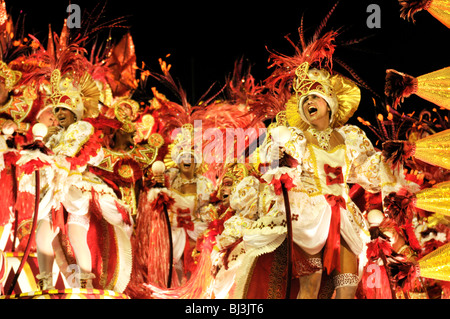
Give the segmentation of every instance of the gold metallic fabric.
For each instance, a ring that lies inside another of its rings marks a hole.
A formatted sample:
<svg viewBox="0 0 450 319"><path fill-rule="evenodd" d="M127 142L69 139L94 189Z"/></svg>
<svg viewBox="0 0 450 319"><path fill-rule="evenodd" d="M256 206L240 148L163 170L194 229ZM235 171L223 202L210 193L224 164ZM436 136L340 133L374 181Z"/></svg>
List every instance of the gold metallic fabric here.
<svg viewBox="0 0 450 319"><path fill-rule="evenodd" d="M450 148L450 129L428 136L415 142L416 150L414 156L415 158L427 163L433 165L439 166L446 169L450 169L450 158L449 154Z"/></svg>
<svg viewBox="0 0 450 319"><path fill-rule="evenodd" d="M442 69L417 77L417 88L416 95L437 105L450 110L450 66Z"/></svg>
<svg viewBox="0 0 450 319"><path fill-rule="evenodd" d="M433 187L424 189L416 194L417 201L416 203L416 207L424 210L450 216L450 181L437 184Z"/></svg>
<svg viewBox="0 0 450 319"><path fill-rule="evenodd" d="M430 5L428 9L427 10L430 14L442 23L447 27L450 28L450 0L432 0Z"/></svg>
<svg viewBox="0 0 450 319"><path fill-rule="evenodd" d="M447 243L425 256L419 260L420 276L422 277L439 280L450 281L450 243Z"/></svg>

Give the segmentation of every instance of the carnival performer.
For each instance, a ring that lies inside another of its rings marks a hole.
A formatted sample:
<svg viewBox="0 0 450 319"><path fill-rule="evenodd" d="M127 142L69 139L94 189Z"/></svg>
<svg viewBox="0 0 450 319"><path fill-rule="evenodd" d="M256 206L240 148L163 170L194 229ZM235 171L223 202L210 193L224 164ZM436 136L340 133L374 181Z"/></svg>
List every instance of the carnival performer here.
<svg viewBox="0 0 450 319"><path fill-rule="evenodd" d="M332 75L324 68L312 68L308 62L304 62L296 68L293 84L294 93L286 106L287 121L291 124L289 141L280 148L274 142L267 147L270 161L289 158L295 160L289 167L277 167L263 177L270 183L276 184L284 173L292 183L289 193L290 207L292 214L293 241L311 258L321 263L326 275L332 275L337 298L353 298L359 281L358 258L364 252L367 239L367 229L365 221L358 208L349 198L347 183L357 183L370 192L388 191L380 186L389 184L394 187L407 184L402 176L396 176L383 160L381 152L376 152L363 131L357 127L345 124L359 105L360 95L359 88L350 80L338 74ZM316 298L319 290L322 270L300 278L299 298Z"/></svg>
<svg viewBox="0 0 450 319"><path fill-rule="evenodd" d="M174 204L169 211L172 225L172 233L174 245L174 259L177 271L181 277L189 278L188 273L195 269L195 264L192 258L192 252L198 238L207 228L212 219L207 208L213 188L213 183L199 172L202 162L195 151L190 145L186 148L188 142L193 134L193 127L188 125L184 127L179 135L181 139L176 141L171 155L178 167L169 168L166 173L168 181L166 185L169 188L171 196L174 200ZM157 181L162 182L162 176L154 176ZM179 263L183 258L183 262Z"/></svg>
<svg viewBox="0 0 450 319"><path fill-rule="evenodd" d="M12 69L5 62L0 61L0 91L0 124L2 128L7 129L11 128L15 131L24 135L31 133L31 127L36 121L38 113L42 110L44 102L44 94L37 89L32 85L22 85L21 80L22 76L22 72Z"/></svg>
<svg viewBox="0 0 450 319"><path fill-rule="evenodd" d="M240 269L242 258L246 251L243 240L244 231L250 229L254 222L261 216L268 212L272 203L272 196L270 187L265 183L259 179L259 175L255 169L248 164L240 163L232 163L227 165L223 178L219 196L223 197L222 193L228 194L226 202L229 206L228 210L234 213L223 222L223 229L216 237L216 244L211 254L213 261L215 276L213 287L213 294L215 299L232 298L236 283L237 271Z"/></svg>
<svg viewBox="0 0 450 319"><path fill-rule="evenodd" d="M16 156L7 159L6 166L4 160L4 153L8 151L15 152L12 145L8 146L6 141L10 140L17 126L4 112L10 109L9 107L12 99L12 91L19 81L22 75L20 72L12 70L5 62L0 61L0 119L3 135L1 138L2 142L1 162L2 161L1 177L0 177L5 190L4 196L1 197L0 202L0 226L3 226L9 222L12 216L13 204L13 183L12 178L13 170L11 167L12 162L15 162Z"/></svg>
<svg viewBox="0 0 450 319"><path fill-rule="evenodd" d="M49 99L61 128L59 132L50 137L46 145L51 151L44 155L24 151L18 164L25 168L36 157L43 159L47 166L42 168L42 181L41 188L43 193L40 201L36 241L40 274L38 276L43 290L53 288L52 268L55 258L62 272L68 277L75 271L80 277L69 283L74 286L93 287L93 280L97 277L96 286L105 286L115 290L123 290L128 282L131 268L131 247L130 240L132 225L128 206L119 200L113 190L99 178L87 170L87 165L97 165L104 159L99 136L100 132L96 132L91 124L83 120L86 115L92 113L86 109L80 94L81 89L75 85L75 80L70 73L61 78L61 73L57 68L52 74L51 82L52 94ZM94 262L92 257L100 253L99 245L105 244L100 241L92 242L93 238L88 233L92 225L104 219L112 227L118 242L113 247L117 249L118 259L117 274L105 273L112 269L97 269L99 262ZM55 235L67 235L78 268L69 267L74 261L67 260L63 251L68 243L60 236ZM22 177L21 188L26 189L27 183L34 184ZM64 218L65 211L68 215L66 224ZM90 253L94 246L96 251Z"/></svg>
<svg viewBox="0 0 450 319"><path fill-rule="evenodd" d="M90 122L104 132L104 147L103 149L104 157L100 164L95 167L90 167L90 171L98 175L114 189L118 195L131 209L131 215L136 222L138 199L143 186L143 178L146 172L158 156L158 150L163 146L164 142L162 136L155 132L155 120L151 114L140 114L138 102L125 97L117 100L112 107L114 110L114 118L110 119L106 117L98 118Z"/></svg>

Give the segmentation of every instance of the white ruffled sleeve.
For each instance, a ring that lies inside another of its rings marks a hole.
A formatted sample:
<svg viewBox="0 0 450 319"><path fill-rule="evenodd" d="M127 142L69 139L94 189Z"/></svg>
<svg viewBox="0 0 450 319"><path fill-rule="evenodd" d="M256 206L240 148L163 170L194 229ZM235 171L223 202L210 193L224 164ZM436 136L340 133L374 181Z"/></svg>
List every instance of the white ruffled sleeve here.
<svg viewBox="0 0 450 319"><path fill-rule="evenodd" d="M94 131L94 127L90 123L83 121L79 121L70 125L65 133L62 138L53 150L55 154L69 157L73 157L77 155L80 151L82 147L89 139L93 135Z"/></svg>
<svg viewBox="0 0 450 319"><path fill-rule="evenodd" d="M351 165L347 182L351 184L353 183L358 184L368 191L374 193L382 191L384 195L393 191L397 191L402 187L406 186L414 193L417 189L417 184L411 182L406 180L402 168L394 171L384 161L381 151L376 151L364 132L358 127L350 125L346 125L339 131L345 136L346 145L349 150Z"/></svg>
<svg viewBox="0 0 450 319"><path fill-rule="evenodd" d="M260 182L254 177L248 176L243 179L235 188L230 198L230 207L237 212L233 216L224 223L224 230L221 237L228 237L233 240L243 237L243 230L249 229L258 216L258 203Z"/></svg>

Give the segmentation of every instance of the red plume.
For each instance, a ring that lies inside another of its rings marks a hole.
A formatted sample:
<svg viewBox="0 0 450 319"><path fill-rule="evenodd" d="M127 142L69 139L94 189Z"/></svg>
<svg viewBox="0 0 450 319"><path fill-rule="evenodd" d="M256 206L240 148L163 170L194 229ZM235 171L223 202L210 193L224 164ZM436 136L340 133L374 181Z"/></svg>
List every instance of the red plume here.
<svg viewBox="0 0 450 319"><path fill-rule="evenodd" d="M433 0L399 0L399 4L401 5L400 13L400 17L406 20L410 21L415 22L414 18L414 14L422 10L427 10L430 5L432 1Z"/></svg>
<svg viewBox="0 0 450 319"><path fill-rule="evenodd" d="M404 98L409 96L417 91L417 79L407 74L403 73L397 71L389 68L386 72L385 95L393 99L392 107L396 108L400 102L402 102Z"/></svg>

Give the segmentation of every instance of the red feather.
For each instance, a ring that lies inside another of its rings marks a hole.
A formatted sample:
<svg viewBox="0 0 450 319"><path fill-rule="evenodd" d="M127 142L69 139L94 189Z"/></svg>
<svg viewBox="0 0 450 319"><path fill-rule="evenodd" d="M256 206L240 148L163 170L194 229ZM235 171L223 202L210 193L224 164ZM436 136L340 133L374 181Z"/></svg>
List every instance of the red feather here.
<svg viewBox="0 0 450 319"><path fill-rule="evenodd" d="M386 72L385 91L385 96L392 98L392 107L395 108L402 102L404 98L408 97L413 94L417 91L417 79L407 74L403 73L397 71L389 68Z"/></svg>
<svg viewBox="0 0 450 319"><path fill-rule="evenodd" d="M422 10L427 10L432 1L430 0L399 0L399 4L401 5L400 13L400 17L406 20L410 21L415 22L414 18L414 14Z"/></svg>

